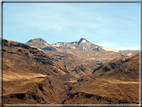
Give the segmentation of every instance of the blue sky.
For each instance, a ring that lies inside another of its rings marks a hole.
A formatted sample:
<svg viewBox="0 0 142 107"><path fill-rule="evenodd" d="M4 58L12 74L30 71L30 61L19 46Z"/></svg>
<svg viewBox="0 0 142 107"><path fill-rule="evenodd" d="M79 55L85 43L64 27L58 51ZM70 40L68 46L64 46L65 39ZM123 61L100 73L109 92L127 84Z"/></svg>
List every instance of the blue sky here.
<svg viewBox="0 0 142 107"><path fill-rule="evenodd" d="M135 50L139 49L140 45L140 30L139 25L140 27L139 3L3 3L3 38L6 39L24 43L31 39L38 38L43 38L46 42L50 44L58 42L69 42L78 41L81 37L86 39L95 44L108 48L116 49L121 50L131 49Z"/></svg>

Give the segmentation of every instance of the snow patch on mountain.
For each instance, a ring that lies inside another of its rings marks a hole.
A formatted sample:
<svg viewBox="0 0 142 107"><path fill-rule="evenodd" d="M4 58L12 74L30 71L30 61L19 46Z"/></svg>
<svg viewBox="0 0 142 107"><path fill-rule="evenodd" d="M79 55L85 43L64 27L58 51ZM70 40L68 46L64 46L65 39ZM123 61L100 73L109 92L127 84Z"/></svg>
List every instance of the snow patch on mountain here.
<svg viewBox="0 0 142 107"><path fill-rule="evenodd" d="M86 43L86 40L82 40L83 43Z"/></svg>

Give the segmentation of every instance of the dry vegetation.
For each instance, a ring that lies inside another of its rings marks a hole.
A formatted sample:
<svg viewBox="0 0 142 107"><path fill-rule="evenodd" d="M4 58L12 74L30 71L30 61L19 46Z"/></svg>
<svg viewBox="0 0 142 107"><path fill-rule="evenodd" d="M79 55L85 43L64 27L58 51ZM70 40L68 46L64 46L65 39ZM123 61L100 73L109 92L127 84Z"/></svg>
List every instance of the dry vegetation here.
<svg viewBox="0 0 142 107"><path fill-rule="evenodd" d="M95 80L93 79L86 81L81 83L81 85L75 86L78 88L75 88L71 91L73 94L61 103L68 104L118 104L129 103L127 104L135 103L133 104L139 103L139 82L135 82L131 81L128 82L124 81L114 80L98 79L96 78Z"/></svg>
<svg viewBox="0 0 142 107"><path fill-rule="evenodd" d="M3 46L2 48L3 58L2 68L3 72L3 85L2 89L3 99L3 104L64 104L125 104L135 104L139 103L139 54L132 57L122 58L117 58L106 63L101 65L96 64L95 61L100 60L103 62L102 56L104 56L104 62L111 59L116 57L121 56L120 53L116 53L111 51L105 51L104 50L102 54L101 51L67 50L65 50L69 53L61 52L45 51L23 44L12 41L2 40ZM52 47L44 42L45 47ZM126 52L120 52L127 55L131 51ZM44 44L35 44L40 47ZM132 55L137 51L133 51Z"/></svg>

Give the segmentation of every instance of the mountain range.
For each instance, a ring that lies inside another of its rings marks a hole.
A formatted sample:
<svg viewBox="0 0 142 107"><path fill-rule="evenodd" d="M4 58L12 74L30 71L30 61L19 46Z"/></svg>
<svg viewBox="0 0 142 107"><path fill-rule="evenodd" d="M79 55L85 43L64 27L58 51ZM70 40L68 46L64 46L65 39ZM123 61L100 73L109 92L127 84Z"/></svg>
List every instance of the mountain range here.
<svg viewBox="0 0 142 107"><path fill-rule="evenodd" d="M2 45L2 51L1 49L3 63L2 64L3 75L2 84L3 82L2 91L2 98L3 104L134 104L139 104L139 55L138 50L114 51L109 51L102 47L89 42L89 41L82 37L78 42L62 43L49 44L41 38L35 38L37 39L32 39L25 43L25 44L17 42L4 39L1 39Z"/></svg>
<svg viewBox="0 0 142 107"><path fill-rule="evenodd" d="M84 50L88 50L99 51L104 50L103 47L96 45L90 42L84 38L82 38L77 42L68 42L70 43L61 42L55 43L51 45L57 48L68 47L70 49Z"/></svg>
<svg viewBox="0 0 142 107"><path fill-rule="evenodd" d="M35 47L42 50L46 53L53 59L62 63L66 65L68 71L74 75L75 74L77 74L77 76L81 76L85 74L87 75L92 73L92 72L97 66L107 62L115 58L120 57L130 57L134 55L140 51L136 50L130 50L122 51L109 49L105 50L105 48L101 46L94 44L90 42L86 39L84 38L80 38L80 40L76 42L60 42L51 44L51 45L47 43L47 42L40 38L35 38L37 39L32 39L25 43L27 44L27 45ZM112 51L107 51L110 50Z"/></svg>

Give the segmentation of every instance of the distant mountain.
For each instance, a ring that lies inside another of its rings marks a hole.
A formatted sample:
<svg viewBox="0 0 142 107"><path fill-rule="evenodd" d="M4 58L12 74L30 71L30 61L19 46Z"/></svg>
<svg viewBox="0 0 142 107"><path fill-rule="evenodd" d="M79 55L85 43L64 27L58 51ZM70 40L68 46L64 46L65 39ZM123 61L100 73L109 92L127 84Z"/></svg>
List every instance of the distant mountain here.
<svg viewBox="0 0 142 107"><path fill-rule="evenodd" d="M55 48L60 48L65 47L71 49L83 50L87 50L100 51L104 50L103 47L96 45L90 42L84 38L82 38L77 42L67 42L69 43L64 42L60 42L52 44L52 46L57 47Z"/></svg>
<svg viewBox="0 0 142 107"><path fill-rule="evenodd" d="M40 38L35 38L37 39L32 39L25 43L27 44L27 45L35 47L41 49L45 51L57 51L57 49L53 47L45 41L44 40Z"/></svg>
<svg viewBox="0 0 142 107"><path fill-rule="evenodd" d="M47 43L47 42L40 38L35 38L37 39L32 39L30 40L26 43L27 45L39 48L45 52L47 52L48 55L55 60L56 60L66 65L67 70L73 75L79 76L91 74L93 70L96 66L96 65L100 65L101 63L101 61L94 61L94 63L87 62L84 60L79 58L75 55L68 52L60 52L60 49L54 46ZM83 38L81 38L78 42L74 42L68 43L72 45L73 44L80 45L80 46L82 45L83 46L86 40L87 45L88 43L91 44L89 41ZM67 48L70 49L70 48L65 46L68 44L61 46L59 47L65 50L67 50L63 48ZM56 43L59 44L66 44L64 43ZM80 69L80 68L84 67L85 67L84 69ZM78 67L79 69L77 69Z"/></svg>
<svg viewBox="0 0 142 107"><path fill-rule="evenodd" d="M26 44L32 46L38 47L39 48L43 48L47 46L50 46L50 44L49 44L44 40L40 38L35 38L37 39L32 39L27 42Z"/></svg>
<svg viewBox="0 0 142 107"><path fill-rule="evenodd" d="M134 55L140 51L138 50L124 50L124 51L106 48L92 43L88 41L88 40L84 38L80 38L80 40L76 42L58 42L51 45L49 44L44 40L40 38L35 38L37 39L32 39L25 43L26 44L30 46L32 46L43 50L47 52L51 51L55 52L56 51L62 52L66 52L77 55L78 56L80 56L84 58L89 58L89 59L96 57L97 57L98 60L96 61L101 61L100 57L102 58L103 56L103 60L107 60L102 62L106 62L114 58L122 56L120 57L130 57ZM86 53L91 54L86 56ZM81 52L82 54L79 53ZM99 56L97 55L100 54ZM107 58L104 58L105 57Z"/></svg>
<svg viewBox="0 0 142 107"><path fill-rule="evenodd" d="M66 67L71 74L80 76L92 73L93 69L99 65L100 65L109 61L115 58L120 57L130 57L139 52L137 51L139 50L131 50L121 51L105 48L98 45L96 45L90 42L86 39L84 38L80 38L80 40L76 42L58 42L51 45L47 43L47 42L40 38L35 38L37 39L32 39L30 40L26 43L27 45L35 47L42 50L48 54L52 58L66 65Z"/></svg>
<svg viewBox="0 0 142 107"><path fill-rule="evenodd" d="M93 63L94 63L101 61L99 62L104 63L108 61L109 61L118 57L130 57L134 55L140 51L138 50L127 50L121 51L113 49L106 48L92 43L88 41L88 40L84 38L80 38L80 40L76 42L58 42L51 45L56 48L58 51L63 52L67 52L75 55L78 56L78 57Z"/></svg>

